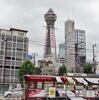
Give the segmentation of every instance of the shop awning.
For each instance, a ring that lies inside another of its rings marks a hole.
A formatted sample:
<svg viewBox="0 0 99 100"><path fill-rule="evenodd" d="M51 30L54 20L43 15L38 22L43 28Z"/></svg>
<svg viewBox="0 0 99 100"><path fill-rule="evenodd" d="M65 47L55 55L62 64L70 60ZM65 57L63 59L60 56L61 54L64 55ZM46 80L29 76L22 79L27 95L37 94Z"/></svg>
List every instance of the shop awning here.
<svg viewBox="0 0 99 100"><path fill-rule="evenodd" d="M75 82L71 77L67 77L65 78L69 81L67 82L70 83L75 84Z"/></svg>
<svg viewBox="0 0 99 100"><path fill-rule="evenodd" d="M89 83L87 82L82 78L74 78L77 82L82 83L85 85L87 85Z"/></svg>
<svg viewBox="0 0 99 100"><path fill-rule="evenodd" d="M62 83L63 83L63 82L59 76L57 76L55 77L57 82Z"/></svg>
<svg viewBox="0 0 99 100"><path fill-rule="evenodd" d="M68 81L66 77L67 76L61 76L61 80L62 80L65 85Z"/></svg>
<svg viewBox="0 0 99 100"><path fill-rule="evenodd" d="M90 83L97 84L99 84L99 78L86 78L84 79Z"/></svg>

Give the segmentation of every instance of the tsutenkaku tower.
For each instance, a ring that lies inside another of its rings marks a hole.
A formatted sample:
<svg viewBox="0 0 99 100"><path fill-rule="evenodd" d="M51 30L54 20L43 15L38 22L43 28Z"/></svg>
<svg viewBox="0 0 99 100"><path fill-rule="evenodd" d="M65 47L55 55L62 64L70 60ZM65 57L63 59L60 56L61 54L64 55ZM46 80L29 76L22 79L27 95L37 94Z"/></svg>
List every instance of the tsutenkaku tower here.
<svg viewBox="0 0 99 100"><path fill-rule="evenodd" d="M47 59L53 60L52 59L55 61L56 57L56 46L55 33L55 29L54 24L56 20L57 17L53 10L52 10L50 7L48 11L44 16L47 26L46 27L46 32L47 30L46 35L45 48L44 58Z"/></svg>

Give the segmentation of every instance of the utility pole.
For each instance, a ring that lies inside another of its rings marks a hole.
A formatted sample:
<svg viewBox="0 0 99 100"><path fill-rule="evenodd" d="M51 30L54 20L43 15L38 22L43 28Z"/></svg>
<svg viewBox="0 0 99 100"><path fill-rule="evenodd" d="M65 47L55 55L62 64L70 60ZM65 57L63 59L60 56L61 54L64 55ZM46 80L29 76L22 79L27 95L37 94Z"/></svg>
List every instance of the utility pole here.
<svg viewBox="0 0 99 100"><path fill-rule="evenodd" d="M32 57L34 61L33 60L35 66L36 64L36 59L37 53L34 53L33 52Z"/></svg>
<svg viewBox="0 0 99 100"><path fill-rule="evenodd" d="M95 56L96 58L95 53L94 47L95 49L96 45L97 44L92 45L93 51L93 71L95 74L96 68L96 63Z"/></svg>
<svg viewBox="0 0 99 100"><path fill-rule="evenodd" d="M4 52L5 50L4 55L4 63L3 76L3 80L4 90L5 92L5 74L6 62L6 56L7 44L7 39L4 40L5 48Z"/></svg>
<svg viewBox="0 0 99 100"><path fill-rule="evenodd" d="M79 65L79 60L78 47L78 43L75 44L75 48L76 54L75 52L76 60L75 58L76 62L76 70L75 70L78 74L80 70L79 71L80 63Z"/></svg>

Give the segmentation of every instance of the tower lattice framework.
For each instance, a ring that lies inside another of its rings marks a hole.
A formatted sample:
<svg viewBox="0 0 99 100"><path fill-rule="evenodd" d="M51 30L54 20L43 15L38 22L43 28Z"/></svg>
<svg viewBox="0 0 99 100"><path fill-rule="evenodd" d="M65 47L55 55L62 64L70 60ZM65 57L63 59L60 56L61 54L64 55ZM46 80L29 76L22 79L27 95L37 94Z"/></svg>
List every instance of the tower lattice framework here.
<svg viewBox="0 0 99 100"><path fill-rule="evenodd" d="M57 17L53 10L52 10L50 7L48 11L44 16L47 26L46 27L47 32L46 35L45 48L44 58L46 59L46 58L50 60L52 60L52 58L55 62L56 56L56 46L55 33L55 29L54 24L56 20Z"/></svg>

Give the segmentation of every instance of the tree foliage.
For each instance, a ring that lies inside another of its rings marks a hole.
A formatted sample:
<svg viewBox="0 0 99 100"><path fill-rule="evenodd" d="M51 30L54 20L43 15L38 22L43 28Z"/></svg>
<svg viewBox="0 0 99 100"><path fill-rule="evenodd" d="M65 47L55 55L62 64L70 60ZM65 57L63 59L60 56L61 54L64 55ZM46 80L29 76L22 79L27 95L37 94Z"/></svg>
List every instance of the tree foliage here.
<svg viewBox="0 0 99 100"><path fill-rule="evenodd" d="M26 59L20 67L18 71L18 77L22 86L23 86L23 79L24 75L28 74L32 75L30 74L34 74L35 70L34 64L28 59Z"/></svg>
<svg viewBox="0 0 99 100"><path fill-rule="evenodd" d="M59 76L63 76L66 72L67 74L67 69L65 65L61 65L63 66L60 66L59 71Z"/></svg>
<svg viewBox="0 0 99 100"><path fill-rule="evenodd" d="M84 73L88 73L86 74L91 73L92 73L92 64L88 63L83 64L82 66L84 69Z"/></svg>

